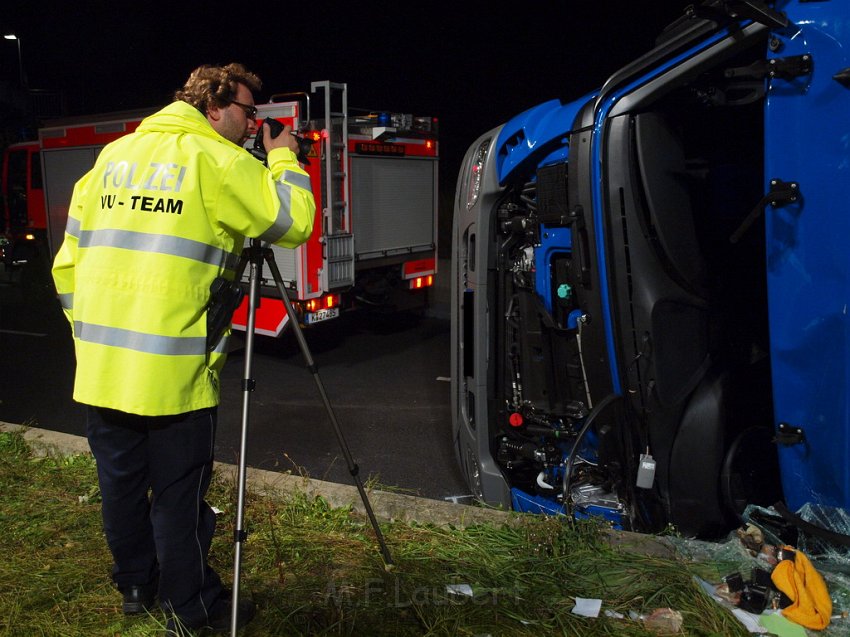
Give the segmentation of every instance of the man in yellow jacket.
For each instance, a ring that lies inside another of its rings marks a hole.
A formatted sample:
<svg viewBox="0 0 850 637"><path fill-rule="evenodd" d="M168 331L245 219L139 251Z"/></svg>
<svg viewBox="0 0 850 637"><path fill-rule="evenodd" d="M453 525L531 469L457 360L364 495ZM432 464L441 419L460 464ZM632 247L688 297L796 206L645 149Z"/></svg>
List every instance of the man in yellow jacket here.
<svg viewBox="0 0 850 637"><path fill-rule="evenodd" d="M313 228L315 205L308 176L296 161L297 143L289 127L272 139L267 125L258 133L253 95L261 81L240 64L196 68L170 105L142 121L136 132L105 146L94 167L74 187L64 241L52 268L59 299L72 326L77 362L73 399L87 406L87 436L97 462L106 538L114 560L113 578L124 599L124 613L141 613L153 606L158 595L161 606L172 615L169 628L179 635L183 627L229 630L232 600L206 561L215 525L215 515L204 499L211 477L219 392L219 373L225 361L224 340L210 351L207 346L207 309L211 284L218 276L232 279L246 236L291 248L307 240ZM253 134L262 134L268 168L240 146ZM253 605L246 601L237 609L240 625L253 617Z"/></svg>

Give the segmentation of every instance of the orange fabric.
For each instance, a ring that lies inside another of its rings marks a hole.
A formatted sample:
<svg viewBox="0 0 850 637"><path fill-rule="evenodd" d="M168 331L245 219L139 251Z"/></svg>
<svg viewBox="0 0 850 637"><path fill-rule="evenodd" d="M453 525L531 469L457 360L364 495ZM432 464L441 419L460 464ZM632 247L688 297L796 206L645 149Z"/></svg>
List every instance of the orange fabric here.
<svg viewBox="0 0 850 637"><path fill-rule="evenodd" d="M806 556L801 551L795 551L795 560L781 560L771 573L771 578L776 587L792 600L792 604L782 610L782 614L788 619L805 627L818 630L826 628L830 622L832 610L832 602L825 582ZM792 546L783 548L794 550Z"/></svg>

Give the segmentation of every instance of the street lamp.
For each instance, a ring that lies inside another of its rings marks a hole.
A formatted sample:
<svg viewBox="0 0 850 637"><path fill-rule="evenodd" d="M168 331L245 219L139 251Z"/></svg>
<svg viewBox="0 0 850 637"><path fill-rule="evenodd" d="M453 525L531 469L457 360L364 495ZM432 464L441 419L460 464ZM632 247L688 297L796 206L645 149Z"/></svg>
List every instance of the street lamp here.
<svg viewBox="0 0 850 637"><path fill-rule="evenodd" d="M25 86L24 72L23 68L21 48L21 38L13 34L6 34L2 37L7 40L15 40L17 43L18 58L19 68L19 74L21 88Z"/></svg>

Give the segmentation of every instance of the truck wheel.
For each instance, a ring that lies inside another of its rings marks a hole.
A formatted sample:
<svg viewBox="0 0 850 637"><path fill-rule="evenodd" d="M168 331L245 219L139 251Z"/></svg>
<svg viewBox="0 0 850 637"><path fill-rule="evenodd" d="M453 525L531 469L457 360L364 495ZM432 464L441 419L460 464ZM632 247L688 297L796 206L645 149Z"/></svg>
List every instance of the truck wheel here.
<svg viewBox="0 0 850 637"><path fill-rule="evenodd" d="M776 445L773 441L774 435L770 428L758 426L743 430L733 442L725 457L720 477L723 500L728 509L740 520L747 505L752 504L763 506L769 506L782 499L782 493Z"/></svg>

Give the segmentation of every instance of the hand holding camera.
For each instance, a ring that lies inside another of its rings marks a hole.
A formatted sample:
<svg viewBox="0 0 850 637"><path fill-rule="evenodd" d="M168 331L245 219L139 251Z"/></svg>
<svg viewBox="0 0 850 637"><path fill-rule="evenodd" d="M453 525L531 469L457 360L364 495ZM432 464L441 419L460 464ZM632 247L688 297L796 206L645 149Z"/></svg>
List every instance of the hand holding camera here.
<svg viewBox="0 0 850 637"><path fill-rule="evenodd" d="M289 149L296 154L298 161L304 164L309 164L307 157L313 143L310 139L296 135L291 126L283 124L273 118L266 118L261 125L261 131L256 135L251 153L259 160L265 162L267 155L272 149L284 147Z"/></svg>
<svg viewBox="0 0 850 637"><path fill-rule="evenodd" d="M284 125L271 118L267 118L262 125L262 143L267 153L273 149L282 147L289 148L292 152L297 154L299 151L298 141L292 132L293 128L289 125ZM272 129L274 124L277 124L275 130Z"/></svg>

